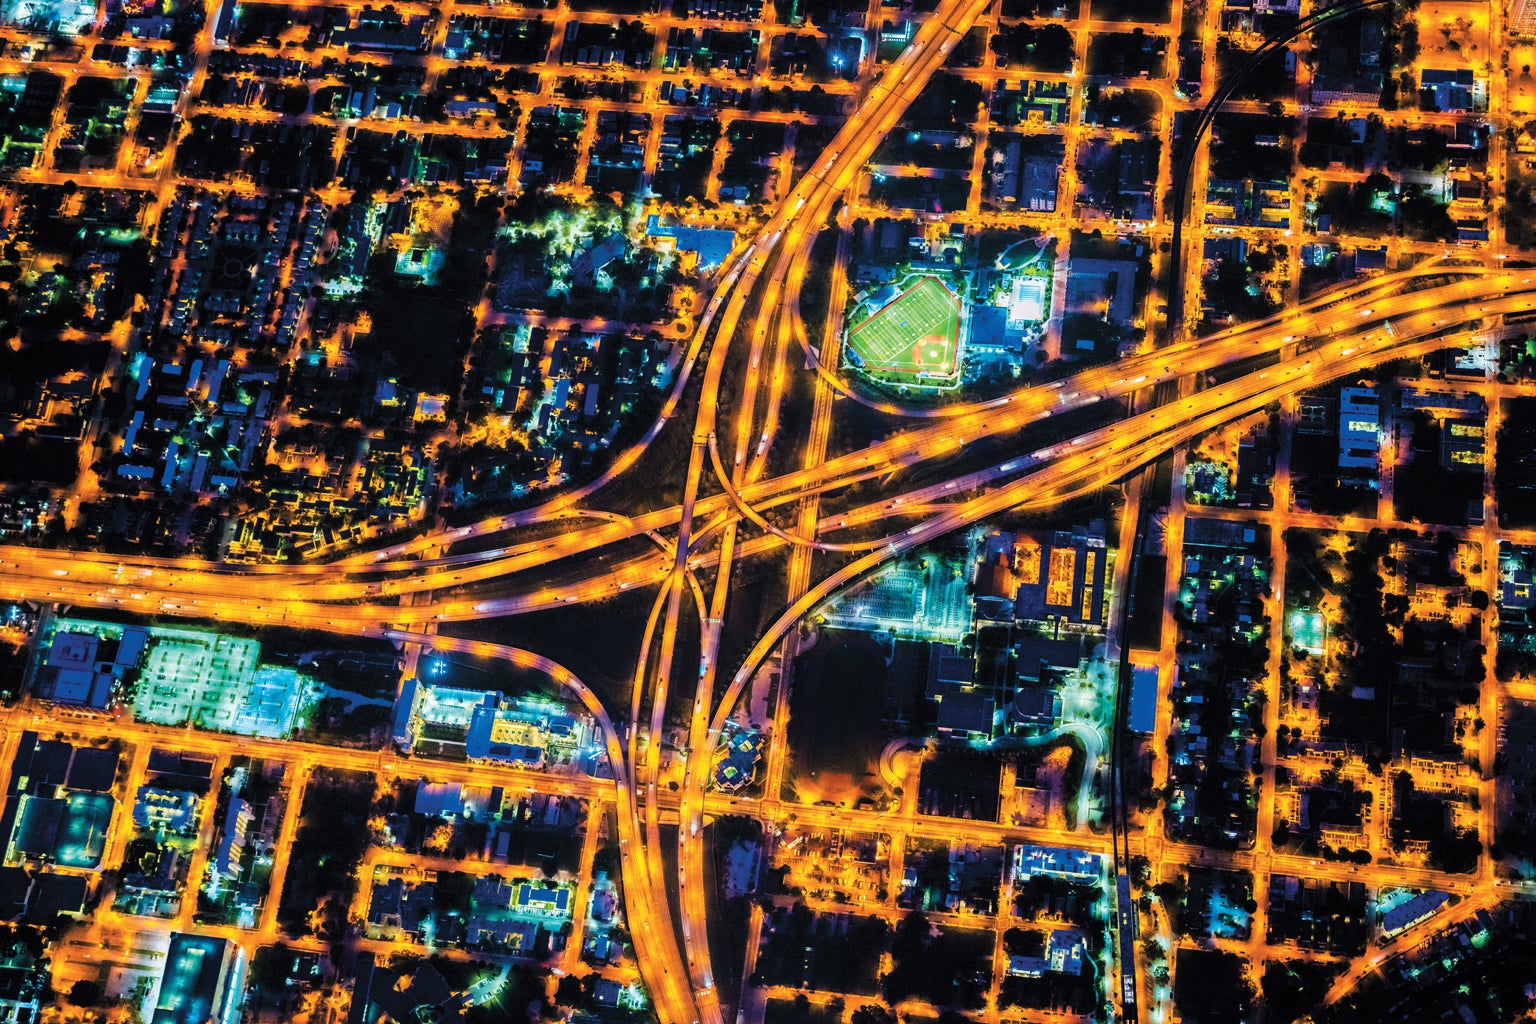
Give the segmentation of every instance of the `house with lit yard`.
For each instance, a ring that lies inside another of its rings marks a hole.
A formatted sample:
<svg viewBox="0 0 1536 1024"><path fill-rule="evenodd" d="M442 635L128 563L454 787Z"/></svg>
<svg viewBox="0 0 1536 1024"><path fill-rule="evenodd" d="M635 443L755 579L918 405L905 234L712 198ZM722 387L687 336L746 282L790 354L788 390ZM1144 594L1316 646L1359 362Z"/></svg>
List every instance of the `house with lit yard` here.
<svg viewBox="0 0 1536 1024"><path fill-rule="evenodd" d="M715 785L723 791L738 792L750 783L755 776L763 741L762 736L752 732L737 732L716 749L713 777Z"/></svg>
<svg viewBox="0 0 1536 1024"><path fill-rule="evenodd" d="M376 869L371 889L367 919L367 935L373 939L414 943L422 941L429 931L435 893L434 874L429 872L425 878L413 879L381 868Z"/></svg>
<svg viewBox="0 0 1536 1024"><path fill-rule="evenodd" d="M157 829L178 833L189 833L196 830L199 799L197 794L145 785L137 791L133 809L133 821L138 828Z"/></svg>
<svg viewBox="0 0 1536 1024"><path fill-rule="evenodd" d="M569 912L570 890L563 888L538 887L530 883L523 883L517 888L516 905L520 911L548 916L566 916Z"/></svg>
<svg viewBox="0 0 1536 1024"><path fill-rule="evenodd" d="M1008 959L1007 976L1037 979L1043 977L1047 972L1077 976L1082 975L1085 963L1090 958L1086 936L1080 930L1069 928L1052 930L1043 956L1012 955Z"/></svg>
<svg viewBox="0 0 1536 1024"><path fill-rule="evenodd" d="M45 985L48 979L48 963L37 961L18 946L0 964L0 1024L30 1024L38 1019Z"/></svg>
<svg viewBox="0 0 1536 1024"><path fill-rule="evenodd" d="M572 890L562 886L539 885L532 882L514 880L510 882L493 875L476 879L468 922L468 940L471 946L529 956L536 955L541 931L547 933L552 941L564 923L570 921Z"/></svg>

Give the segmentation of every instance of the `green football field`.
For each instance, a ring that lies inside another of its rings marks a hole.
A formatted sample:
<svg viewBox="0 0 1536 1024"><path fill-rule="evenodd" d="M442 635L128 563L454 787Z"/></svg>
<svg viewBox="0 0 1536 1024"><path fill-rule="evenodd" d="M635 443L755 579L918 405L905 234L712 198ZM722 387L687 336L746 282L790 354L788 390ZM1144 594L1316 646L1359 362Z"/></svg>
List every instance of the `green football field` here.
<svg viewBox="0 0 1536 1024"><path fill-rule="evenodd" d="M959 302L937 278L922 279L852 330L848 338L849 347L868 370L878 373L952 375L956 367L960 311Z"/></svg>

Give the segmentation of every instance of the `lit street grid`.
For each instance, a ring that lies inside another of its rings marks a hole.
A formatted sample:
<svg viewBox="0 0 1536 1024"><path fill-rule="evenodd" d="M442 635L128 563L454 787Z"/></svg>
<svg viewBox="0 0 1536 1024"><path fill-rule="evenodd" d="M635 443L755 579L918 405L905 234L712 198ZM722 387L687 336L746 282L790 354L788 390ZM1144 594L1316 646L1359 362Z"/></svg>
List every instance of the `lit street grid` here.
<svg viewBox="0 0 1536 1024"><path fill-rule="evenodd" d="M596 1021L674 1024L1509 1023L1528 1019L1536 962L1536 411L1536 3L1522 0L537 0L529 3L56 0L0 6L0 896L0 1020L169 1024Z"/></svg>

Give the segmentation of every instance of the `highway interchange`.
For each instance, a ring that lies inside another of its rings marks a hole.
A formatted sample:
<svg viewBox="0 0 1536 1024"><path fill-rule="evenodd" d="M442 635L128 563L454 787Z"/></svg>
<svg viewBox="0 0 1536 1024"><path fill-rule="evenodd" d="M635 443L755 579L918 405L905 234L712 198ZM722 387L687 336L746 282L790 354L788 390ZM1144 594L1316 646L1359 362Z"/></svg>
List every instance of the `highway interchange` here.
<svg viewBox="0 0 1536 1024"><path fill-rule="evenodd" d="M412 631L439 621L524 612L611 596L615 588L663 584L652 628L675 638L680 607L695 570L729 563L722 547L706 551L698 538L736 529L748 510L762 511L958 449L969 437L1018 429L1062 409L1111 400L1167 379L1271 352L1277 360L1169 406L1160 407L972 473L875 502L818 524L826 535L921 508L917 524L875 541L875 547L804 590L774 621L732 676L718 704L713 697L722 571L712 606L699 617L706 627L679 835L691 839L711 807L705 791L713 746L751 677L802 617L840 588L900 554L1007 509L1042 507L1103 488L1180 444L1296 390L1346 376L1386 359L1418 357L1445 345L1445 329L1461 315L1493 316L1526 308L1532 289L1516 271L1493 276L1465 267L1450 268L1467 279L1428 287L1393 305L1392 332L1356 307L1434 269L1379 280L1340 304L1313 303L1268 325L1187 344L1175 368L1167 351L1155 352L1014 395L823 464L817 472L750 484L755 459L724 492L698 499L712 433L695 440L692 495L685 505L634 518L616 517L545 540L449 558L305 566L282 583L284 594L270 597L274 572L167 560L13 548L0 552L5 592L18 598L262 624L277 616L288 625L370 635L512 660L545 671L576 694L598 718L620 783L615 790L623 835L630 919L660 923L670 916L660 856L658 760L625 753L612 720L588 690L565 670L525 652ZM704 940L703 844L682 842L677 890L682 899L682 950L675 948L671 928L636 928L639 958L658 1003L686 1022L719 1013ZM482 580L518 584L516 575L640 535L708 517L712 520L689 544L665 543L672 555L628 560L593 576L512 596L468 598L449 590ZM652 736L657 735L670 673L667 647L663 647L651 678ZM734 555L743 557L810 540L779 529L740 544ZM385 594L429 594L429 599L398 607L377 600ZM1294 352L1300 337L1329 338ZM493 520L473 531L489 533L505 528ZM642 663L636 682L637 704L647 669Z"/></svg>
<svg viewBox="0 0 1536 1024"><path fill-rule="evenodd" d="M695 838L709 817L728 809L770 814L778 793L756 802L708 792L712 752L758 669L778 651L791 652L795 625L835 592L903 554L1007 510L1046 507L1112 486L1187 441L1302 389L1337 380L1388 360L1416 358L1450 345L1466 323L1529 309L1536 288L1527 272L1440 261L1344 286L1258 322L1157 348L983 403L949 407L858 451L828 454L832 396L850 394L822 340L808 338L798 307L811 246L874 151L990 0L943 0L905 52L869 91L811 174L799 182L718 278L661 414L641 441L594 482L541 505L467 526L434 531L332 563L224 566L195 560L0 547L0 587L7 598L390 638L403 644L494 657L547 674L583 704L599 723L615 779L605 790L618 811L627 910L642 972L663 1022L720 1024L722 1012L706 937L705 846ZM604 708L591 689L562 667L530 651L437 635L438 624L511 615L605 599L630 588L656 588L629 709ZM1070 412L1111 409L1170 381L1199 381L1225 367L1224 380L987 466L903 490L902 471L954 458L982 439L1006 438ZM787 547L792 551L786 603L739 664L723 665L716 658L734 566ZM635 467L663 430L690 432L689 460L680 503L641 514L596 513L605 485ZM801 467L770 476L770 454L788 378L812 373L818 396ZM659 742L672 689L693 694L684 783L676 796L663 785ZM863 483L891 480L878 499L822 516L819 501ZM690 602L700 627L698 664L681 665L675 657ZM676 874L669 878L662 851L663 815L678 827ZM843 811L840 827L885 828L873 812ZM968 822L982 833L1029 839L1028 830ZM834 824L833 812L800 807L802 822ZM552 523L561 530L524 541L518 530ZM1234 858L1190 848L1189 863ZM822 568L811 556L815 551L845 556ZM1083 834L1074 844L1107 849L1107 841ZM591 556L616 552L600 567Z"/></svg>

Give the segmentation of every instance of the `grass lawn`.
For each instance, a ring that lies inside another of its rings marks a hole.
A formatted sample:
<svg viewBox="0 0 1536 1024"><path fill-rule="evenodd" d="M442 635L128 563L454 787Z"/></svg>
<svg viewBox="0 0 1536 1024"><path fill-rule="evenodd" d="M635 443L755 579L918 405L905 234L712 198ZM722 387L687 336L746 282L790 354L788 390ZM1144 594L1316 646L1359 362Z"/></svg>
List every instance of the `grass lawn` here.
<svg viewBox="0 0 1536 1024"><path fill-rule="evenodd" d="M955 372L958 342L960 313L959 302L937 278L928 277L922 279L854 328L847 339L850 350L868 370L878 373L947 376Z"/></svg>

